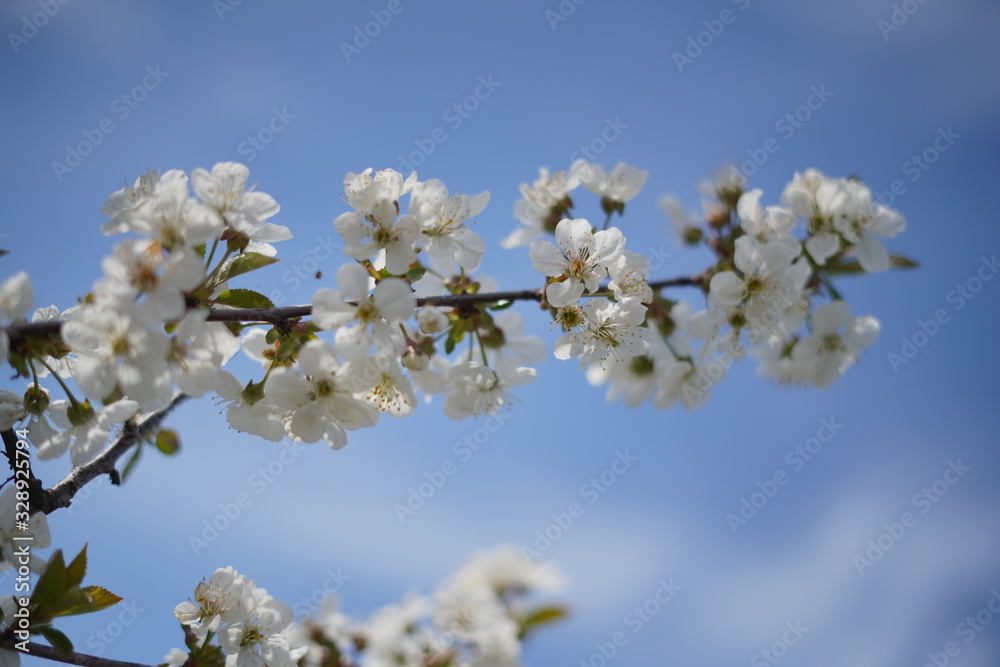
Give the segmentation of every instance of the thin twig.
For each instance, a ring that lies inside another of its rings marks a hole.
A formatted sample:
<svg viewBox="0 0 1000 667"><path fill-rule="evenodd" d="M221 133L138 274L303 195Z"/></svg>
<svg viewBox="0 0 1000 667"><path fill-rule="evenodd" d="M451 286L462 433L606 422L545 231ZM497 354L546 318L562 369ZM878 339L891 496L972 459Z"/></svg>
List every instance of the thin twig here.
<svg viewBox="0 0 1000 667"><path fill-rule="evenodd" d="M52 647L28 641L26 645L27 650L23 654L68 664L79 665L85 667L154 667L146 664L114 660L80 653L72 652L67 655L62 654ZM15 650L15 643L13 639L7 639L0 643L0 647L10 650ZM17 650L18 655L23 653Z"/></svg>
<svg viewBox="0 0 1000 667"><path fill-rule="evenodd" d="M246 309L232 308L214 308L209 310L208 321L229 322L265 322L275 324L282 324L294 319L311 315L312 305L284 306L283 307ZM542 289L527 289L523 290L475 294L443 295L416 298L417 306L433 305L438 306L461 306L503 301L541 301ZM9 325L6 329L12 350L27 338L38 338L58 333L62 325L62 320ZM654 290L668 287L687 286L701 286L701 276L689 276L650 282L649 286ZM608 286L600 286L599 291L608 291Z"/></svg>
<svg viewBox="0 0 1000 667"><path fill-rule="evenodd" d="M168 405L152 413L138 423L126 423L126 427L116 442L93 460L86 464L75 468L62 480L42 493L40 509L48 514L59 508L70 506L73 496L88 483L102 474L116 475L115 464L120 457L152 431L156 429L167 415L188 397L182 393L174 397Z"/></svg>

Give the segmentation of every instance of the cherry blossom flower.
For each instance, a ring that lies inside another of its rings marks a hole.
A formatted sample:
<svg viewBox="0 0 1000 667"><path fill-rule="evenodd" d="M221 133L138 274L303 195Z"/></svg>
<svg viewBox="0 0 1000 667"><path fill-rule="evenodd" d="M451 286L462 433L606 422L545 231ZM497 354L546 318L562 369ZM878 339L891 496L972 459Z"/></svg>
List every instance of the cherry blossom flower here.
<svg viewBox="0 0 1000 667"><path fill-rule="evenodd" d="M653 293L647 282L650 266L648 258L624 249L617 261L608 266L608 270L611 281L608 286L612 291L616 300L620 301L628 297L634 297L645 303L652 303Z"/></svg>
<svg viewBox="0 0 1000 667"><path fill-rule="evenodd" d="M759 200L763 192L759 189L743 192L737 203L737 211L743 230L761 242L778 241L788 244L794 255L799 253L799 242L790 234L796 224L796 216L791 210L780 206L761 207Z"/></svg>
<svg viewBox="0 0 1000 667"><path fill-rule="evenodd" d="M447 188L439 179L414 184L411 194L409 212L419 223L425 249L432 258L453 258L465 271L472 271L478 268L486 245L480 237L465 226L466 222L483 211L489 201L490 193L485 191L477 195L456 195L450 198Z"/></svg>
<svg viewBox="0 0 1000 667"><path fill-rule="evenodd" d="M12 323L24 319L34 300L34 294L31 280L26 272L21 271L7 279L0 285L0 326ZM9 349L9 337L5 328L0 328L0 357L6 361Z"/></svg>
<svg viewBox="0 0 1000 667"><path fill-rule="evenodd" d="M174 613L180 623L190 627L197 637L204 638L209 632L216 633L224 623L235 623L241 619L250 601L252 583L230 566L217 569L207 581L203 580L195 587L194 601L181 602L174 608Z"/></svg>
<svg viewBox="0 0 1000 667"><path fill-rule="evenodd" d="M401 196L410 192L417 181L417 173L413 172L404 180L401 174L392 169L387 169L375 172L371 167L358 174L348 173L345 177L343 183L346 201L360 213L365 216L375 213L376 206L383 201L387 201L393 205L397 214L399 209L396 203Z"/></svg>
<svg viewBox="0 0 1000 667"><path fill-rule="evenodd" d="M253 588L247 601L248 608L241 609L240 619L223 628L218 637L220 647L228 654L226 658L226 667L296 667L296 659L283 632L292 623L294 616L292 609L282 602L268 595L264 589Z"/></svg>
<svg viewBox="0 0 1000 667"><path fill-rule="evenodd" d="M77 356L71 363L72 376L88 396L103 399L119 388L129 397L137 401L143 409L156 409L170 400L171 387L170 376L164 362L168 344L161 325L128 301L84 306L72 311L62 328L62 338Z"/></svg>
<svg viewBox="0 0 1000 667"><path fill-rule="evenodd" d="M214 390L219 396L225 406L227 420L231 427L237 431L251 433L272 442L281 442L286 435L285 422L290 415L290 410L277 406L265 399L251 404L247 403L243 395L244 387L232 374L220 369L214 378L215 385Z"/></svg>
<svg viewBox="0 0 1000 667"><path fill-rule="evenodd" d="M217 322L207 322L208 310L194 310L187 313L175 329L166 356L166 361L177 385L185 394L194 397L199 397L218 387L218 377L222 367L240 350L240 341L224 324Z"/></svg>
<svg viewBox="0 0 1000 667"><path fill-rule="evenodd" d="M48 408L53 422L62 430L47 429L41 422L36 422L29 430L41 461L57 458L64 454L72 441L71 461L74 466L82 465L92 460L99 454L107 443L109 435L116 430L122 423L136 415L139 410L139 404L133 400L122 399L101 408L77 411L75 415L70 414L71 403L66 400L53 401Z"/></svg>
<svg viewBox="0 0 1000 667"><path fill-rule="evenodd" d="M101 230L104 235L113 235L123 233L129 229L133 228L130 219L141 206L146 201L156 193L159 187L160 175L158 170L150 170L139 176L132 187L127 186L109 196L100 211L110 219L103 224Z"/></svg>
<svg viewBox="0 0 1000 667"><path fill-rule="evenodd" d="M319 290L313 296L313 321L322 328L335 330L335 340L339 352L349 359L365 356L373 343L379 352L398 355L403 352L405 341L398 325L413 315L416 305L416 298L406 281L394 278L383 279L375 288L372 295L367 294L370 278L367 271L358 264L346 264L336 273L341 292L326 287Z"/></svg>
<svg viewBox="0 0 1000 667"><path fill-rule="evenodd" d="M368 403L355 396L370 391L378 379L365 374L363 366L341 363L330 345L320 340L311 340L300 349L297 367L283 366L272 371L265 387L265 398L276 405L292 412L287 428L290 435L295 439L311 443L321 439L333 449L341 449L347 442L346 430L375 426L379 413Z"/></svg>
<svg viewBox="0 0 1000 667"><path fill-rule="evenodd" d="M881 272L890 269L890 261L888 253L877 237L892 238L905 229L905 220L899 213L880 204L872 204L872 192L868 187L856 181L848 180L842 183L848 195L848 204L845 211L833 221L834 226L844 239L849 243L862 268L869 273Z"/></svg>
<svg viewBox="0 0 1000 667"><path fill-rule="evenodd" d="M195 169L191 176L193 189L202 202L216 211L223 219L228 227L254 241L246 249L272 256L277 252L269 242L292 239L290 229L266 221L281 209L270 195L247 188L249 169L245 165L234 162L222 162L213 166L211 173L202 168Z"/></svg>
<svg viewBox="0 0 1000 667"><path fill-rule="evenodd" d="M621 398L627 407L637 407L652 397L658 388L659 378L666 368L674 363L674 359L661 338L649 336L650 346L643 354L617 359L612 357L601 363L593 363L587 368L586 375L588 382L592 385L609 385L604 398L609 402L613 402Z"/></svg>
<svg viewBox="0 0 1000 667"><path fill-rule="evenodd" d="M178 170L170 170L160 177L157 187L144 196L129 212L121 225L114 226L115 233L131 230L149 238L158 240L165 251L170 252L183 246L193 247L217 238L223 230L224 222L221 216L213 209L189 197L187 175Z"/></svg>
<svg viewBox="0 0 1000 667"><path fill-rule="evenodd" d="M760 332L772 329L781 321L781 315L797 306L811 271L804 259L792 263L794 254L788 245L779 241L773 241L763 244L751 236L741 236L736 241L735 264L742 274L742 278L730 270L715 274L710 281L710 295L714 303L729 307L743 303L747 323Z"/></svg>
<svg viewBox="0 0 1000 667"><path fill-rule="evenodd" d="M863 347L871 345L878 336L880 329L879 321L870 316L853 317L849 305L843 301L836 301L820 307L812 317L812 332L806 337L798 341L792 350L792 360L797 367L803 380L818 388L828 387L853 364L857 361Z"/></svg>
<svg viewBox="0 0 1000 667"><path fill-rule="evenodd" d="M648 171L641 171L623 162L619 162L610 172L606 172L599 163L583 163L579 161L574 166L582 185L592 192L611 202L624 203L635 197L644 185L648 176Z"/></svg>
<svg viewBox="0 0 1000 667"><path fill-rule="evenodd" d="M158 241L143 239L129 239L118 245L111 256L104 259L102 265L105 276L94 285L98 300L111 299L115 300L136 299L144 295L143 308L149 311L151 316L163 320L173 319L182 316L185 306L185 297L184 293L197 287L205 278L205 270L200 256L192 249L182 247L165 256Z"/></svg>
<svg viewBox="0 0 1000 667"><path fill-rule="evenodd" d="M368 212L363 214L357 211L347 212L334 219L334 225L345 241L344 253L357 260L364 260L374 257L380 250L385 252L385 267L391 274L403 275L418 258L414 245L420 235L420 225L412 215L405 215L397 218L398 208L396 201L383 197L368 204Z"/></svg>
<svg viewBox="0 0 1000 667"><path fill-rule="evenodd" d="M412 413L417 404L416 396L411 382L403 372L398 361L386 355L359 359L355 362L359 367L355 370L366 377L370 375L375 377L374 385L362 397L378 410L394 417L405 417Z"/></svg>
<svg viewBox="0 0 1000 667"><path fill-rule="evenodd" d="M531 243L530 254L534 269L549 277L566 277L563 281L550 283L546 289L546 297L549 303L556 307L568 306L576 302L582 295L585 287L588 292L596 292L602 280L608 275L608 267L619 259L625 244L625 238L616 226L595 233L587 219L564 219L558 223L555 233L558 246L544 239Z"/></svg>
<svg viewBox="0 0 1000 667"><path fill-rule="evenodd" d="M572 206L569 194L580 185L578 170L569 172L561 171L551 175L548 169L542 167L539 171L539 177L532 185L522 184L520 190L522 197L514 205L514 216L525 225L517 229L500 242L503 248L512 248L529 244L546 231L551 232Z"/></svg>
<svg viewBox="0 0 1000 667"><path fill-rule="evenodd" d="M581 368L593 363L600 363L610 358L618 360L643 354L649 346L652 332L642 324L647 310L636 297L626 297L622 302L614 302L606 300L587 302L585 309L586 320L578 331L565 334L555 342L554 353L556 358L564 360L577 357L581 359Z"/></svg>
<svg viewBox="0 0 1000 667"><path fill-rule="evenodd" d="M501 375L488 367L474 361L469 361L455 365L448 371L448 382L451 388L444 403L444 412L450 419L461 420L473 415L481 415L494 414L515 400L509 393L511 387L530 383L537 374L533 368L519 367L511 370Z"/></svg>

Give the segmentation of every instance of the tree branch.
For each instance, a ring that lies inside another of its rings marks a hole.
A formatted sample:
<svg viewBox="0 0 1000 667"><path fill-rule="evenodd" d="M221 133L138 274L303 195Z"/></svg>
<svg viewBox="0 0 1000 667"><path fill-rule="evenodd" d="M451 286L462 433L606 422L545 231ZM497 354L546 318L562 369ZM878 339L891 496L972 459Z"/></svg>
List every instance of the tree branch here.
<svg viewBox="0 0 1000 667"><path fill-rule="evenodd" d="M235 308L214 308L209 310L208 321L229 322L265 322L278 325L293 319L312 315L312 305L298 305L272 308L241 309ZM500 301L541 301L542 289L528 289L524 290L488 293L454 295L450 294L417 298L417 305L450 306L456 307ZM42 337L59 333L62 325L62 320L9 325L6 329L11 348L15 348L26 339ZM654 290L680 286L703 286L703 276L689 276L650 282L649 286ZM608 291L607 285L602 285L597 291Z"/></svg>
<svg viewBox="0 0 1000 667"><path fill-rule="evenodd" d="M32 642L27 642L27 651L23 652L17 650L18 655L24 654L67 664L78 665L85 667L154 667L146 664L114 660L75 652L64 655L52 647ZM15 651L13 638L0 642L0 647L10 650Z"/></svg>
<svg viewBox="0 0 1000 667"><path fill-rule="evenodd" d="M138 423L128 422L118 440L91 462L73 469L66 477L51 488L42 492L40 509L48 514L57 509L70 506L73 496L88 483L100 475L111 474L113 483L118 484L115 464L120 457L152 431L156 429L169 413L189 396L180 392L168 405L152 413Z"/></svg>

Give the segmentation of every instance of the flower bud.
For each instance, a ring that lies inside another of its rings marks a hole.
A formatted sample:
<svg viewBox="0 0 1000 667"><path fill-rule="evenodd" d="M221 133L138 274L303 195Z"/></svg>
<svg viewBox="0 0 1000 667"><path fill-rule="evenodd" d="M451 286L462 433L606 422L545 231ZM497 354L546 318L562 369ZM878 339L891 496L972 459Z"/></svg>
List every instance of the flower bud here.
<svg viewBox="0 0 1000 667"><path fill-rule="evenodd" d="M408 347L401 359L402 365L409 370L414 371L420 371L424 370L429 366L430 358L428 354L422 350L416 347Z"/></svg>
<svg viewBox="0 0 1000 667"><path fill-rule="evenodd" d="M442 332L448 328L449 322L448 317L438 309L430 306L426 306L419 309L415 315L421 331L426 334L431 335Z"/></svg>

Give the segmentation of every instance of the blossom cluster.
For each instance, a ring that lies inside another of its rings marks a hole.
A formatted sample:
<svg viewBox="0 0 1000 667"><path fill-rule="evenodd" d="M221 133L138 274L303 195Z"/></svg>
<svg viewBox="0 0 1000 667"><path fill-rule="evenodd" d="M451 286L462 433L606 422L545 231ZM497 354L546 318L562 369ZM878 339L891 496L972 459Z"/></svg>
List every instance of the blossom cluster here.
<svg viewBox="0 0 1000 667"><path fill-rule="evenodd" d="M192 658L205 658L214 650L222 649L227 667L319 667L323 665L405 666L474 667L519 665L523 638L539 626L562 615L560 606L530 606L529 599L536 593L560 591L565 584L562 575L548 564L527 562L513 545L506 545L477 554L428 596L410 594L401 602L382 607L365 620L354 620L340 611L335 597L328 596L318 614L301 620L294 619L292 609L230 567L219 569L196 587L193 599L179 604L173 613L186 629L188 650L172 649L164 659L168 665L179 667ZM210 643L215 636L218 648Z"/></svg>
<svg viewBox="0 0 1000 667"><path fill-rule="evenodd" d="M777 382L826 387L847 370L877 337L880 323L872 316L855 317L831 282L836 274L883 271L902 258L891 258L879 238L892 238L906 227L901 214L873 201L871 189L856 180L832 178L812 169L796 175L781 194L780 205L763 206L760 189L746 190L741 176L733 169L724 170L713 183L705 185L704 222L686 214L677 199L664 197L660 206L674 219L682 240L689 245L707 245L717 262L690 282L704 291L707 308L698 311L688 302L668 300L649 287L649 260L624 248L625 238L617 227L607 227L613 212L623 213L625 202L637 193L646 175L619 163L615 188L592 188L592 171L578 162L567 171L550 174L546 169L532 186L524 185L514 211L525 225L505 241L511 247L529 242L533 267L547 278L546 297L555 322L566 333L555 342L554 355L561 359L579 357L591 384L609 384L607 399L622 397L632 407L650 399L657 408L668 408L678 403L689 409L702 406L733 363L748 355L758 360L758 373ZM608 216L599 232L587 220L568 217L573 206L571 192L580 184L602 195L601 208ZM556 243L534 239L547 231L554 232ZM805 239L796 237L795 230L804 231Z"/></svg>
<svg viewBox="0 0 1000 667"><path fill-rule="evenodd" d="M191 396L218 395L231 427L277 442L286 437L343 448L349 431L375 426L383 414L405 418L424 399L444 393L443 410L452 419L495 413L514 402L513 389L533 380L546 348L539 338L527 336L510 299L489 299L496 281L477 273L486 245L471 226L489 203L490 193L452 194L442 181L371 168L344 177L344 199L351 209L333 220L350 260L336 272L336 287L318 288L311 300L311 319L292 318L268 323L211 321L209 312L233 308L275 308L262 294L229 285L234 278L277 261L274 243L292 237L289 229L269 221L280 209L273 198L248 185L249 169L237 163L219 163L211 170L148 172L106 200L104 234L132 233L102 263L103 275L79 304L61 313L54 306L35 311L33 322L62 320L60 336L8 351L12 366L31 381L21 406L14 400L0 417L11 422L27 417L29 434L41 460L70 453L74 466L93 460L116 427L137 414L164 406L178 390ZM643 188L648 174L621 162L611 170L580 160L563 172L542 171L533 185L524 184L513 212L524 225L501 242L508 249L528 244L532 266L546 278L540 297L563 333L553 344L556 359L578 359L592 384L609 383L607 396L634 405L650 400L657 408L701 406L735 360L756 358L760 374L780 382L826 387L849 368L879 333L876 318L854 316L831 282L839 274L882 271L895 265L880 239L894 237L906 226L900 214L873 201L871 191L857 180L832 178L812 169L795 175L775 205L764 206L760 189L748 190L736 170L725 171L704 188L704 221L685 213L679 202L666 197L661 203L687 244L706 246L716 259L703 273L680 283L703 291L705 309L663 296L661 284L649 282L649 259L626 248L625 233L610 223ZM30 279L19 273L0 285L0 319L9 325L23 319L33 299ZM243 383L222 367L240 350L262 365L262 378ZM603 226L574 215L574 191L581 186L599 197ZM53 400L38 381L52 373L67 397ZM65 380L70 377L85 396L77 398Z"/></svg>

